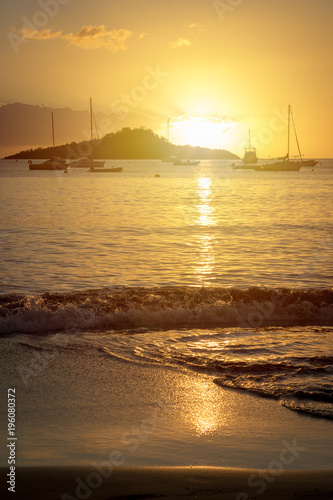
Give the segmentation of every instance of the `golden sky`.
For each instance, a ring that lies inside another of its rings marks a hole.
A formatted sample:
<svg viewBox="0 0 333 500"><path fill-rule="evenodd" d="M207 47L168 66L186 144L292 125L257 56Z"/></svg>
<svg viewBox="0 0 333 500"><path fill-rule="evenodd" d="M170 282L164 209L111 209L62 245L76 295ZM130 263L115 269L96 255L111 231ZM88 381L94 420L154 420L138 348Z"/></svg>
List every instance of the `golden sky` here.
<svg viewBox="0 0 333 500"><path fill-rule="evenodd" d="M2 57L0 103L20 102L81 110L88 108L90 96L94 100L94 110L110 114L110 122L98 125L104 133L111 131L113 112L123 126L145 126L164 136L168 117L170 119L170 142L221 148L242 155L251 128L251 137L260 157L279 156L286 153L286 112L288 104L292 106L302 152L307 157L333 157L331 134L332 123L333 51L333 2L329 0L120 0L41 0L37 1L13 0L2 7L0 53Z"/></svg>

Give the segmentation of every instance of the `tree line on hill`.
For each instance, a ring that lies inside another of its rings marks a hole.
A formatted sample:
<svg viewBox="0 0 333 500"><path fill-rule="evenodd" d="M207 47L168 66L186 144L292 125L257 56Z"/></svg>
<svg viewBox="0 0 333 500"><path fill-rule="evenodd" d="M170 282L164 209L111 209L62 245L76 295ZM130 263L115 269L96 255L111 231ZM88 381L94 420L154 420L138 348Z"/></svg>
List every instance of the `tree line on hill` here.
<svg viewBox="0 0 333 500"><path fill-rule="evenodd" d="M164 138L159 136L151 130L142 127L133 129L126 127L119 131L105 135L102 139L94 139L90 141L74 142L59 146L25 150L13 155L6 157L6 159L47 159L54 156L70 160L78 158L81 156L91 156L96 159L153 159L164 158L174 156L180 159L238 159L238 156L226 150L190 146L190 145L181 146L172 144Z"/></svg>

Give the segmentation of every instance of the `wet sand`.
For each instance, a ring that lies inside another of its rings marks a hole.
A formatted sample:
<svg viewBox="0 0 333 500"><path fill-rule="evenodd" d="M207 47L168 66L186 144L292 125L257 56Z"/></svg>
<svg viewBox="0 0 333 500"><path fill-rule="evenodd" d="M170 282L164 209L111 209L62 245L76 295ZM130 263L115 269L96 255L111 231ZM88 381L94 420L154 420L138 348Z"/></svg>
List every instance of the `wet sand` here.
<svg viewBox="0 0 333 500"><path fill-rule="evenodd" d="M319 499L324 500L333 498L333 475L331 471L271 471L206 467L137 467L129 468L115 467L112 471L105 466L99 472L95 469L84 467L50 468L21 468L16 471L16 493L11 496L17 500L30 499L39 500L57 500L90 499L99 500L117 499L137 500L161 498L166 499L201 499L246 500L251 498L288 500L289 499ZM1 498L10 498L8 491L6 496Z"/></svg>
<svg viewBox="0 0 333 500"><path fill-rule="evenodd" d="M333 470L332 448L333 421L306 417L283 407L277 401L260 398L217 386L211 377L202 374L169 369L162 366L148 366L125 363L112 357L97 355L86 346L57 350L37 372L24 383L16 367L26 367L36 352L31 346L22 343L24 338L14 344L11 340L3 344L4 365L0 385L3 394L11 387L15 387L17 396L16 421L17 448L16 455L18 467L90 467L95 463L107 461L114 450L120 451L122 467L215 467L245 469L265 469L281 467L285 470ZM8 449L3 446L0 451L0 466L7 467Z"/></svg>

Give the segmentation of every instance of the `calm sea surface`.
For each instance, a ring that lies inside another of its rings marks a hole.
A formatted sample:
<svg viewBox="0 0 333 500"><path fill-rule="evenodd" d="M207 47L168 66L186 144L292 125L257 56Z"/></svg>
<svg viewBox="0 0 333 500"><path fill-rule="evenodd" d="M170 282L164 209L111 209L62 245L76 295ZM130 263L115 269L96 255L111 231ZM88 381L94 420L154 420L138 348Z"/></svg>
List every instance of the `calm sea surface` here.
<svg viewBox="0 0 333 500"><path fill-rule="evenodd" d="M68 172L29 171L27 161L1 161L1 247L0 260L1 294L0 328L5 356L19 356L18 367L40 361L61 349L78 357L87 351L84 364L114 359L126 365L167 366L171 369L203 373L216 385L235 389L278 401L290 410L328 420L333 418L333 218L333 160L324 160L315 168L303 168L298 172L263 172L232 170L228 161L203 161L198 167L178 167L158 161L109 161L106 166L123 166L122 173L93 174L81 169L73 169Z"/></svg>
<svg viewBox="0 0 333 500"><path fill-rule="evenodd" d="M314 169L304 168L298 172L255 172L230 169L228 161L204 161L197 167L181 167L156 161L108 161L106 165L121 165L124 172L115 174L91 174L82 169L72 169L69 174L28 170L27 161L4 161L0 162L1 188L1 244L0 267L2 293L59 291L120 286L162 286L169 285L202 286L208 285L245 287L252 286L315 288L331 287L333 275L332 211L333 205L333 161L327 159Z"/></svg>

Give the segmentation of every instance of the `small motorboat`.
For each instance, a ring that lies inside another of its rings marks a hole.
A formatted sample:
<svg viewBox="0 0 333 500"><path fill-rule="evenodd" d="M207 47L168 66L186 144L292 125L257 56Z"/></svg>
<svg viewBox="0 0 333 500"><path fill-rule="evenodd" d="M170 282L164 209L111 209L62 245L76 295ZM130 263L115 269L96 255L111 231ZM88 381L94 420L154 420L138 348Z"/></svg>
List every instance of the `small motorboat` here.
<svg viewBox="0 0 333 500"><path fill-rule="evenodd" d="M113 173L120 172L124 169L121 167L103 168L97 168L93 167L87 172L100 173Z"/></svg>
<svg viewBox="0 0 333 500"><path fill-rule="evenodd" d="M80 158L69 163L70 168L103 168L105 162L102 160L94 160L90 157L86 156L81 156Z"/></svg>
<svg viewBox="0 0 333 500"><path fill-rule="evenodd" d="M313 167L318 164L318 161L316 160L302 160L302 166L307 167Z"/></svg>

